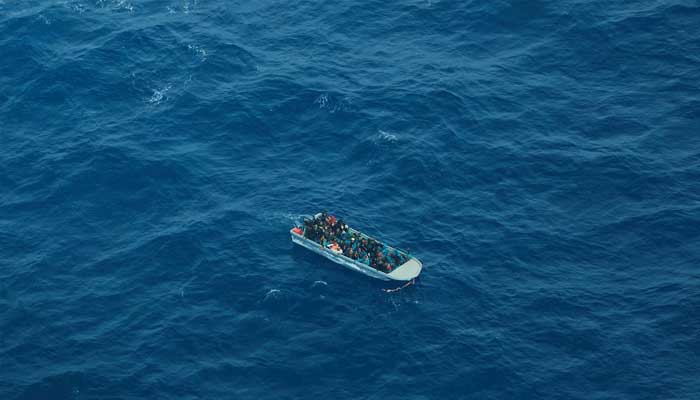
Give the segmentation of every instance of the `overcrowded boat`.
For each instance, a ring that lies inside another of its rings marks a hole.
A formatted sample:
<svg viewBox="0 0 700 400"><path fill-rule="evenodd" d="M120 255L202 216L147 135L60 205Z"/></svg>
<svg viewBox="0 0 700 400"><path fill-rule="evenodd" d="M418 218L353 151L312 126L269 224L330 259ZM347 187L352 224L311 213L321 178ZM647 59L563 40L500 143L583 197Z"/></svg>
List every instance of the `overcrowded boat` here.
<svg viewBox="0 0 700 400"><path fill-rule="evenodd" d="M293 242L348 268L365 274L374 278L385 280L410 281L416 278L422 270L422 263L407 252L388 245L377 240L350 227L334 215L322 211L311 218L305 218L301 226L295 226L290 231Z"/></svg>

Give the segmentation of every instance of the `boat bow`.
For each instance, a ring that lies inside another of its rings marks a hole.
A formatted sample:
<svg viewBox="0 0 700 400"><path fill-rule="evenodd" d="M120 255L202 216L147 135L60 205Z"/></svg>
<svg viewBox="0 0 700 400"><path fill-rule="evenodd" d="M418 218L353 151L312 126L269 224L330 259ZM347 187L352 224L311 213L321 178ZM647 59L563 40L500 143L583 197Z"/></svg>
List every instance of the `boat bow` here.
<svg viewBox="0 0 700 400"><path fill-rule="evenodd" d="M403 264L387 275L392 279L397 280L405 281L413 279L417 277L420 273L422 269L422 263L415 258L410 258L407 262Z"/></svg>

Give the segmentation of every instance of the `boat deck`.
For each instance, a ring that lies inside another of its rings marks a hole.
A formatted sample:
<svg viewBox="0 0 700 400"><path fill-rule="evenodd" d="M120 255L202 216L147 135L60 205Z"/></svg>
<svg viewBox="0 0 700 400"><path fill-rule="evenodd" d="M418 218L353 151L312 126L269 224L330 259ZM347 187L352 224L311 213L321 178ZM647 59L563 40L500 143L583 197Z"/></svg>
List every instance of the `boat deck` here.
<svg viewBox="0 0 700 400"><path fill-rule="evenodd" d="M402 264L395 267L389 272L385 272L364 263L360 261L346 256L340 252L334 251L324 246L319 242L306 237L304 231L297 233L294 227L290 232L294 242L348 268L353 269L379 279L390 280L408 281L416 278L420 273L422 269L422 263L417 259L406 252L391 246L359 231L355 229L348 227L348 232L355 234L361 239L373 240L383 246L391 252L395 252L408 259ZM319 214L314 217L318 218Z"/></svg>

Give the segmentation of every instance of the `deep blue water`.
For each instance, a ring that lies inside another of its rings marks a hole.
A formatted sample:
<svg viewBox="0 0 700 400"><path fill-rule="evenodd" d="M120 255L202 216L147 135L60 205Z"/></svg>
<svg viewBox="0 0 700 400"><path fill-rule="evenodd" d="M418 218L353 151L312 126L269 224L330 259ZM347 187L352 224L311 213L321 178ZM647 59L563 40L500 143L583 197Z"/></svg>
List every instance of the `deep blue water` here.
<svg viewBox="0 0 700 400"><path fill-rule="evenodd" d="M460 1L430 0L266 1L0 0L0 399L700 399L700 4L696 1ZM354 227L413 252L426 266L416 285L392 294L380 290L397 286L356 274L292 244L288 231L302 214L333 210Z"/></svg>

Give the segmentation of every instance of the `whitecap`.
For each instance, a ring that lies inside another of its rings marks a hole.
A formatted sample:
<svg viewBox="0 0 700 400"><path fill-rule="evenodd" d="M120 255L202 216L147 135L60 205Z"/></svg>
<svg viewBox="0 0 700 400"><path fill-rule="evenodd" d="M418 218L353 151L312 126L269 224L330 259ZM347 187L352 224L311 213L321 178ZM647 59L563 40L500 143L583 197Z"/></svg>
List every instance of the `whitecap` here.
<svg viewBox="0 0 700 400"><path fill-rule="evenodd" d="M185 14L189 14L194 8L194 7L198 5L198 0L184 0L176 3L179 4L173 4L166 6L166 9L169 14L174 14L179 11Z"/></svg>
<svg viewBox="0 0 700 400"><path fill-rule="evenodd" d="M116 8L119 9L124 9L129 11L132 12L134 11L134 8L132 4L124 0L119 0L116 5Z"/></svg>
<svg viewBox="0 0 700 400"><path fill-rule="evenodd" d="M320 285L327 286L328 284L328 283L322 280L317 280L313 283L312 287L315 287Z"/></svg>
<svg viewBox="0 0 700 400"><path fill-rule="evenodd" d="M39 14L37 17L37 19L38 19L46 25L50 25L51 24L51 20L50 20L45 16L43 14Z"/></svg>
<svg viewBox="0 0 700 400"><path fill-rule="evenodd" d="M265 295L263 301L267 300L270 298L276 298L280 296L281 290L277 289L270 289Z"/></svg>
<svg viewBox="0 0 700 400"><path fill-rule="evenodd" d="M185 290L192 281L195 278L193 277L192 277L180 287L180 297L183 298L184 298Z"/></svg>
<svg viewBox="0 0 700 400"><path fill-rule="evenodd" d="M314 102L314 103L319 104L319 108L321 108L322 109L327 107L329 102L328 95L326 94L320 94L322 95L318 96Z"/></svg>
<svg viewBox="0 0 700 400"><path fill-rule="evenodd" d="M159 90L155 89L153 89L153 93L152 95L148 100L149 103L154 104L158 104L164 99L167 92L171 89L172 85L168 84L163 88Z"/></svg>
<svg viewBox="0 0 700 400"><path fill-rule="evenodd" d="M330 111L331 113L335 113L337 111L352 111L352 102L351 98L347 97L344 97L338 101L334 104Z"/></svg>
<svg viewBox="0 0 700 400"><path fill-rule="evenodd" d="M337 98L339 97L332 97L325 93L323 93L317 97L314 101L315 104L318 104L320 109L327 109L330 113L334 113L338 111L351 111L353 107L352 106L352 99L349 97Z"/></svg>
<svg viewBox="0 0 700 400"><path fill-rule="evenodd" d="M207 51L199 46L195 44L188 44L188 49L198 56L201 62L202 62L206 61L207 57Z"/></svg>
<svg viewBox="0 0 700 400"><path fill-rule="evenodd" d="M394 134L380 129L379 131L378 140L388 143L394 143L398 141L398 137Z"/></svg>
<svg viewBox="0 0 700 400"><path fill-rule="evenodd" d="M194 0L190 1L189 0L185 0L182 4L184 4L182 6L183 12L188 15L193 7L193 6L197 6L198 2L198 0Z"/></svg>
<svg viewBox="0 0 700 400"><path fill-rule="evenodd" d="M110 0L112 1L104 0L99 0L96 4L101 7L110 7L116 10L126 10L130 12L134 12L134 7L129 1L125 0Z"/></svg>
<svg viewBox="0 0 700 400"><path fill-rule="evenodd" d="M88 7L86 4L79 2L71 1L73 2L66 2L62 3L63 5L67 7L71 10L78 13L78 14L82 14L86 11L87 11Z"/></svg>

